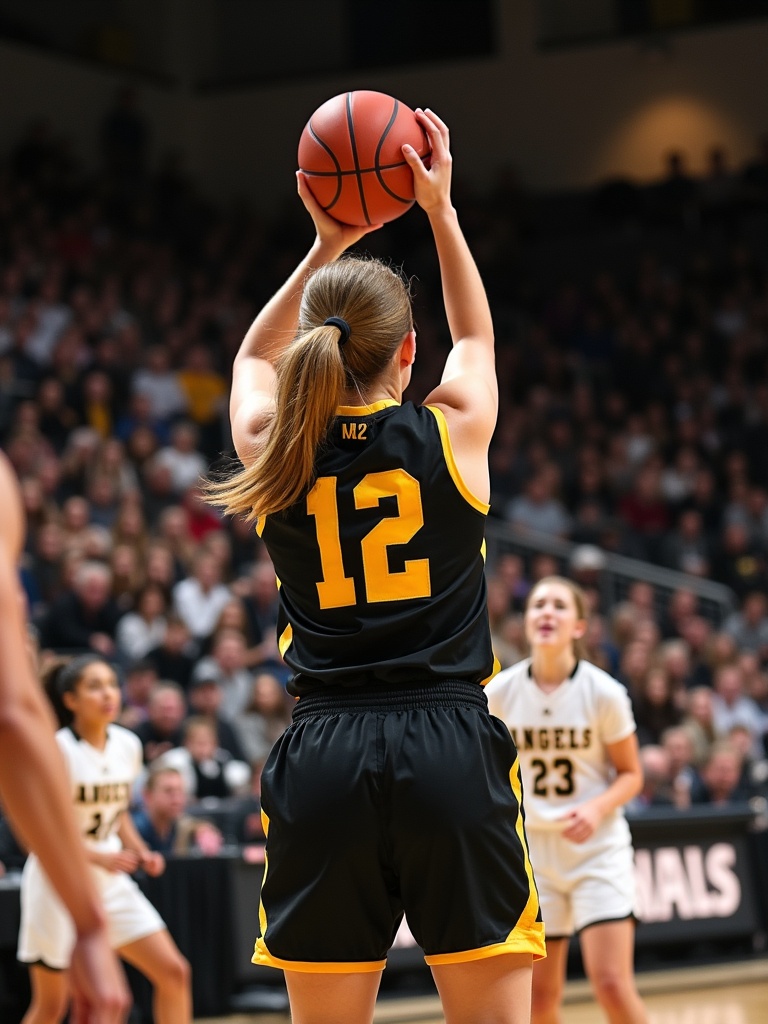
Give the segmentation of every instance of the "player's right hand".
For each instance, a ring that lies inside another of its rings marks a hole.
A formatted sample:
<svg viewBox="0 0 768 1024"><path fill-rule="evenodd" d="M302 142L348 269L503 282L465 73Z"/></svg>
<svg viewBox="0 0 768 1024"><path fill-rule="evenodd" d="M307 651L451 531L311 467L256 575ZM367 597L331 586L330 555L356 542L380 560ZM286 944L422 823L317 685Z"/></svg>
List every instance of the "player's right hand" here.
<svg viewBox="0 0 768 1024"><path fill-rule="evenodd" d="M101 852L93 856L93 862L104 869L114 873L121 871L131 874L139 867L139 856L134 850L123 849L118 851Z"/></svg>
<svg viewBox="0 0 768 1024"><path fill-rule="evenodd" d="M408 145L403 145L403 154L413 174L415 200L429 216L451 206L450 192L452 169L452 158L450 150L450 136L448 127L433 111L417 108L415 112L417 119L427 135L431 150L428 168L414 148Z"/></svg>
<svg viewBox="0 0 768 1024"><path fill-rule="evenodd" d="M70 968L70 978L72 993L70 1012L70 1024L124 1024L130 1005L130 995L119 961L109 945L105 928L100 929L78 936L73 950Z"/></svg>

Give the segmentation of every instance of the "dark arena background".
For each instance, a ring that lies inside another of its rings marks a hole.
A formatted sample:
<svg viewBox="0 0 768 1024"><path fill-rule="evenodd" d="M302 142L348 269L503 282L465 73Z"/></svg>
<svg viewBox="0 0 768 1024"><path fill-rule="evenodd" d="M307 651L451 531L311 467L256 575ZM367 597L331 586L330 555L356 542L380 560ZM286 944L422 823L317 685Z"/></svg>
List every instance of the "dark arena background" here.
<svg viewBox="0 0 768 1024"><path fill-rule="evenodd" d="M311 242L310 224L295 191L296 150L303 125L320 102L349 89L374 89L438 112L451 127L455 204L483 276L495 319L501 403L491 454L492 490L486 569L493 644L503 667L526 656L522 604L534 581L556 571L580 581L590 598L589 658L625 683L637 720L646 788L629 807L638 887L636 968L653 1024L751 1024L768 1019L768 7L759 0L362 0L67 0L0 0L0 441L20 479L29 528L21 575L40 659L97 646L118 666L125 700L121 721L142 737L147 761L179 745L186 717L217 715L218 731L209 795L187 794L186 839L160 879L138 878L192 965L195 1019L288 1021L282 973L250 965L263 860L258 777L267 752L290 718L285 669L275 645L275 578L252 526L219 518L199 500L198 477L232 458L226 403L232 360L246 328ZM413 285L419 355L408 396L418 399L436 384L449 342L426 217L416 208L365 239L360 248L402 264ZM27 974L15 960L22 851L0 821L0 1022L17 1024L29 1000ZM384 972L377 1021L442 1020L430 975L404 926ZM575 944L568 965L565 1024L598 1020ZM148 991L134 974L134 1024L151 1022ZM724 749L737 770L715 775Z"/></svg>

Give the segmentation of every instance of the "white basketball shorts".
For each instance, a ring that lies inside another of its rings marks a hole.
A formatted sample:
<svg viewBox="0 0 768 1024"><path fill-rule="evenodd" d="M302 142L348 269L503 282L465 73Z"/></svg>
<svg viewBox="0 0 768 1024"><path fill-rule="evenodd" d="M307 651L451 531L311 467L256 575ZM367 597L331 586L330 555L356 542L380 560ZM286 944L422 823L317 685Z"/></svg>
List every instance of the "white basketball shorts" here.
<svg viewBox="0 0 768 1024"><path fill-rule="evenodd" d="M529 851L539 894L546 935L550 939L566 937L591 925L632 917L635 904L635 889L632 846L628 826L622 817L602 824L584 845L573 843L554 830L528 830Z"/></svg>
<svg viewBox="0 0 768 1024"><path fill-rule="evenodd" d="M17 956L20 961L31 964L40 963L52 969L64 970L69 967L76 934L70 915L56 893L35 856L29 856L23 872L21 887L21 920ZM165 928L163 920L132 878L123 872L109 872L94 866L93 870L105 910L109 940L112 948L118 949Z"/></svg>

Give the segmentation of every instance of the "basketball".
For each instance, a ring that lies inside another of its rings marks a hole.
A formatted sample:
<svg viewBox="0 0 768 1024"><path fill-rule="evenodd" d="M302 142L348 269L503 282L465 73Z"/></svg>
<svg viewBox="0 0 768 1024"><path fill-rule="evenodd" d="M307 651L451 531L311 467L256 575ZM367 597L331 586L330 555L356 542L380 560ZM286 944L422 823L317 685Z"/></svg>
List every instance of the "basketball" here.
<svg viewBox="0 0 768 1024"><path fill-rule="evenodd" d="M424 160L429 154L429 142L412 109L393 97L374 91L360 90L337 95L324 103L312 114L301 135L298 153L299 167L306 177L311 191L324 210L337 220L350 225L365 226L393 221L411 207L414 201L413 175L402 153L401 145L409 143Z"/></svg>

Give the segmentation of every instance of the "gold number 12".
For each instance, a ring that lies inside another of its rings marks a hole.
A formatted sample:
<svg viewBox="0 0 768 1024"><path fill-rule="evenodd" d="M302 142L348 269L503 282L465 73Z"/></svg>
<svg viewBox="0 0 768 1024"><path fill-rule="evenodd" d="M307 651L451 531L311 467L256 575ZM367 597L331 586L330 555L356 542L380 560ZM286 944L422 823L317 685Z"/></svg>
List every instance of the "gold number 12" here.
<svg viewBox="0 0 768 1024"><path fill-rule="evenodd" d="M405 560L403 572L390 572L387 548L408 543L424 524L419 482L402 468L367 474L353 490L356 509L374 508L386 497L396 497L399 514L381 519L361 540L366 597L369 603L429 597L431 593L429 559ZM345 575L340 538L338 508L335 477L319 477L307 496L307 513L315 517L323 578L317 585L320 608L325 609L350 606L356 603L355 579Z"/></svg>

